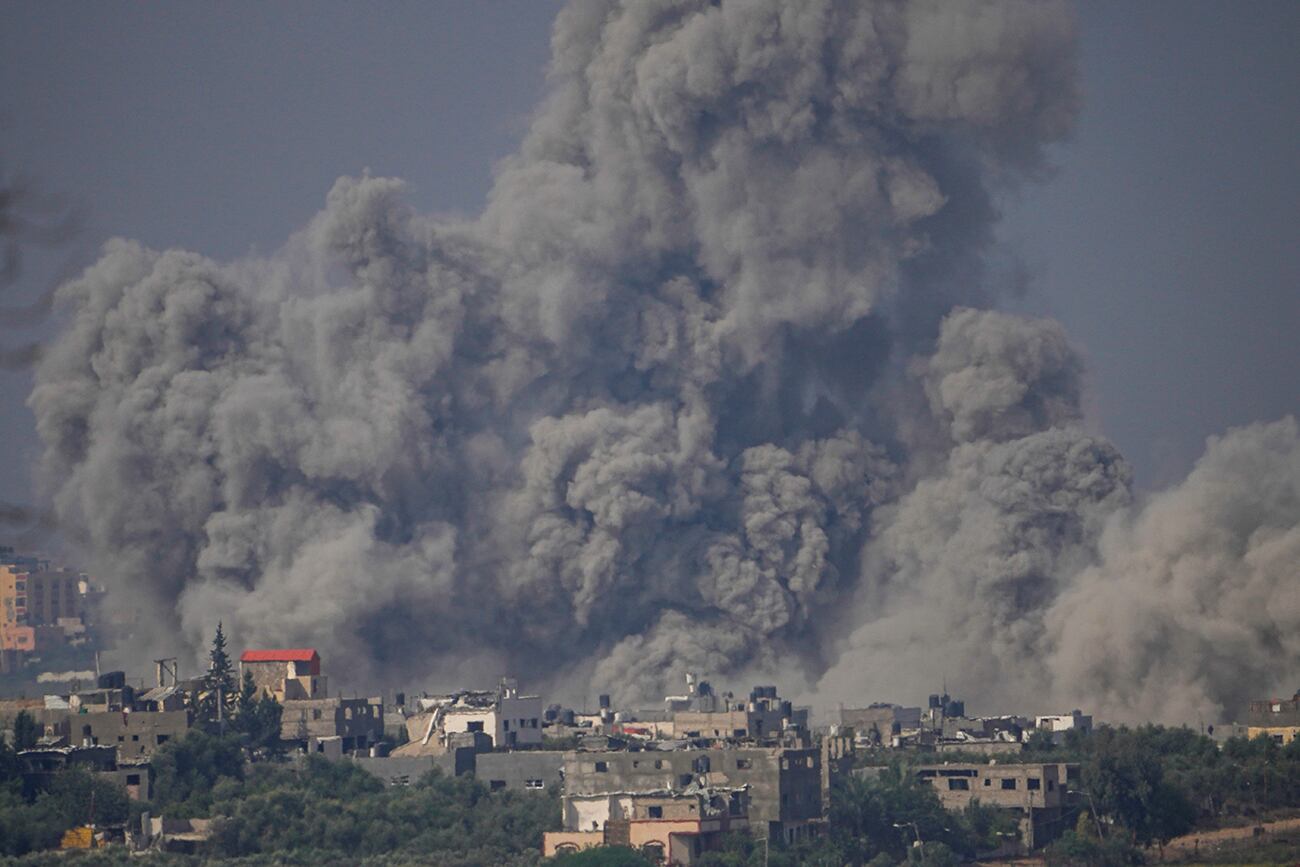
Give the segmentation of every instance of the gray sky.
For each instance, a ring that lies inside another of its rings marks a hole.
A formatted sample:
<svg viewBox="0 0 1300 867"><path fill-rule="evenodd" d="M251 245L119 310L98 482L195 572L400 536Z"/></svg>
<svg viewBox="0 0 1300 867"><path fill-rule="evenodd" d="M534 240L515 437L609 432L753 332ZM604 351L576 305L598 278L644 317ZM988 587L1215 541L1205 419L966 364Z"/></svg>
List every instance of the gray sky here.
<svg viewBox="0 0 1300 867"><path fill-rule="evenodd" d="M81 247L91 251L108 235L132 236L154 247L184 246L221 259L276 247L318 209L335 177L367 168L407 179L412 202L422 210L476 212L487 190L494 161L512 151L542 90L550 22L558 2L495 0L491 3L387 3L377 8L338 3L121 4L11 3L0 6L0 153L6 169L34 176L47 189L76 199L89 216ZM1292 2L1088 3L1080 9L1085 110L1074 140L1056 150L1057 174L1004 205L1006 244L1028 265L1029 289L1014 307L1058 317L1089 358L1094 420L1135 464L1141 486L1160 486L1183 476L1209 436L1229 426L1300 411L1300 245L1297 241L1300 4ZM28 375L0 372L0 500L26 501L36 442L25 400ZM57 260L35 255L8 304L36 293ZM23 341L23 331L0 327L5 346Z"/></svg>

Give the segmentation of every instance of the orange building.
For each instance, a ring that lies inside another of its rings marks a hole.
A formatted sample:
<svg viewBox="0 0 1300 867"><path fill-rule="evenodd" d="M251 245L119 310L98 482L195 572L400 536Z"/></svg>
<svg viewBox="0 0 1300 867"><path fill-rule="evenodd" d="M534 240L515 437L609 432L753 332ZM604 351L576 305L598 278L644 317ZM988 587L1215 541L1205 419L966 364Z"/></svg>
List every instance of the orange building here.
<svg viewBox="0 0 1300 867"><path fill-rule="evenodd" d="M0 564L0 651L4 652L0 667L7 669L19 661L18 654L36 652L49 643L59 641L63 636L61 621L80 621L83 615L79 586L80 574L65 570L48 570L43 563L31 562Z"/></svg>

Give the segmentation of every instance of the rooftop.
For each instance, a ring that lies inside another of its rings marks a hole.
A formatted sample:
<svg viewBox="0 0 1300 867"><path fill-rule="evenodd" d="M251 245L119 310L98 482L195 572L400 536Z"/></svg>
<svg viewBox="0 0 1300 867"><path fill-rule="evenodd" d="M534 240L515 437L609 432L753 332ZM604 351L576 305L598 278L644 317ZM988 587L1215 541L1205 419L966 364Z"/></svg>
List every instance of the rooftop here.
<svg viewBox="0 0 1300 867"><path fill-rule="evenodd" d="M309 662L319 660L319 655L315 649L309 648L298 648L294 649L278 649L246 650L239 659L243 662Z"/></svg>

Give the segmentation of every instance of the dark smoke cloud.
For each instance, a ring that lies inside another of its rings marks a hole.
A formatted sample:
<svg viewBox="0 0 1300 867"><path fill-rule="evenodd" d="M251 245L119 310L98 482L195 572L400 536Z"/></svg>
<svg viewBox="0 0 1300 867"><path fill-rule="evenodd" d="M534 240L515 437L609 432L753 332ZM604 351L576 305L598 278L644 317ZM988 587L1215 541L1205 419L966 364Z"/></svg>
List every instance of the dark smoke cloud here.
<svg viewBox="0 0 1300 867"><path fill-rule="evenodd" d="M537 683L594 686L629 702L662 694L689 667L735 680L789 673L849 701L916 692L943 675L990 696L1021 700L1060 670L1067 639L1056 618L1095 561L1104 526L1129 510L1128 469L1110 444L1080 429L1081 366L1057 324L960 307L982 297L980 267L994 217L990 191L1039 171L1044 146L1066 133L1077 106L1072 18L1052 2L723 2L573 2L555 22L550 92L518 154L502 162L484 213L474 221L431 220L405 206L399 181L365 176L337 181L322 213L272 257L219 264L194 254L112 241L100 261L58 291L70 324L41 360L31 401L45 449L43 467L59 517L82 533L117 598L141 607L165 647L175 626L195 653L221 618L239 643L321 645L336 675L392 681L509 671Z"/></svg>

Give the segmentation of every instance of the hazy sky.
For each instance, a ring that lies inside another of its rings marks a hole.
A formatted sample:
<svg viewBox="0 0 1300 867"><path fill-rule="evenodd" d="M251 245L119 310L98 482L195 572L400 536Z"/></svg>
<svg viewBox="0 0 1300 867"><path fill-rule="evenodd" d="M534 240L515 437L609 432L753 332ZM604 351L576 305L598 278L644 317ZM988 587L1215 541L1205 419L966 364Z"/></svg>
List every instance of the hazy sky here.
<svg viewBox="0 0 1300 867"><path fill-rule="evenodd" d="M0 156L5 166L81 203L89 218L80 246L91 251L108 235L127 235L155 247L184 246L221 259L276 247L318 209L335 177L365 169L406 178L413 203L422 210L476 212L490 183L492 162L512 151L541 92L555 2L494 0L490 3L387 3L373 8L339 3L122 4L10 3L0 6ZM1056 150L1056 175L1006 203L1002 236L1027 266L1028 290L1013 306L1058 317L1089 359L1092 420L1133 460L1141 486L1158 486L1183 476L1209 436L1230 426L1300 411L1300 244L1297 237L1300 6L1297 2L1086 3L1080 10L1085 109L1074 140ZM0 501L26 501L36 444L24 373L0 373ZM36 293L56 262L37 256L5 304ZM4 346L26 341L25 332L0 326Z"/></svg>

